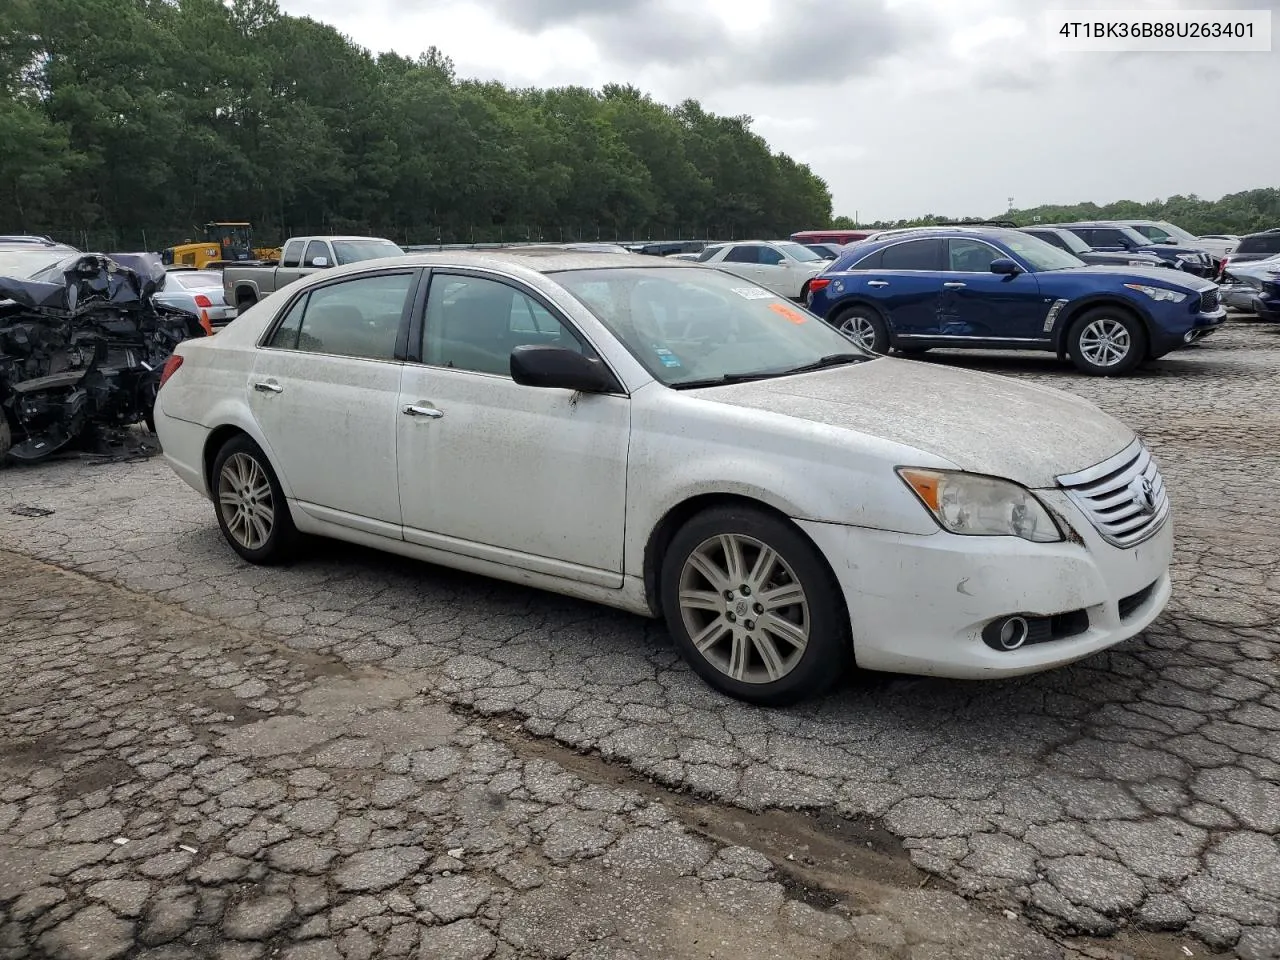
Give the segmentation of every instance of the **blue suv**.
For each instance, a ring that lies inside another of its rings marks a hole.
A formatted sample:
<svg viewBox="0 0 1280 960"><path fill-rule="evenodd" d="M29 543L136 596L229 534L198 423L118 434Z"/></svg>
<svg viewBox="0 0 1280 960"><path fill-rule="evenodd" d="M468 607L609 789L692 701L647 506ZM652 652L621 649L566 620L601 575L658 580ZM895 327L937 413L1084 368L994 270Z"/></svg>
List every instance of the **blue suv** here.
<svg viewBox="0 0 1280 960"><path fill-rule="evenodd" d="M1163 268L1087 266L1075 256L1016 229L930 228L873 238L850 247L808 286L807 307L859 344L876 352L920 353L933 347L1032 350L1045 350L1071 359L1082 372L1101 376L1126 374L1144 360L1157 358L1214 332L1226 319L1215 283Z"/></svg>

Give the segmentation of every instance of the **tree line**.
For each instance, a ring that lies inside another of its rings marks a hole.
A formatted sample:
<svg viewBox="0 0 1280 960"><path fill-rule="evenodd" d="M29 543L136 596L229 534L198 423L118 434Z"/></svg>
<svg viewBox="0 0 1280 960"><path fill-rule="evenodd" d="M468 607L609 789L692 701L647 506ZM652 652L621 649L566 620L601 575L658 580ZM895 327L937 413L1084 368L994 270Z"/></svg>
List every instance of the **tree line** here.
<svg viewBox="0 0 1280 960"><path fill-rule="evenodd" d="M1094 220L1161 220L1173 223L1198 236L1219 233L1243 235L1280 226L1280 188L1258 188L1226 195L1216 200L1206 200L1193 194L1146 202L1122 201L1101 205L1090 202L1068 205L1046 205L996 214L990 219L1011 221L1019 226L1028 226L1034 223L1052 223ZM929 224L963 218L929 214L919 218L864 224L865 228L885 229ZM856 225L848 217L835 217L835 226L851 229Z"/></svg>
<svg viewBox="0 0 1280 960"><path fill-rule="evenodd" d="M451 60L434 46L414 60L394 53L370 53L324 23L281 13L274 0L5 0L0 48L0 232L41 232L88 247L156 249L190 237L208 220L252 220L257 240L277 242L290 234L342 232L388 236L402 243L773 236L831 222L831 195L824 180L753 133L749 116L714 116L693 100L667 107L633 87L519 89L457 77Z"/></svg>

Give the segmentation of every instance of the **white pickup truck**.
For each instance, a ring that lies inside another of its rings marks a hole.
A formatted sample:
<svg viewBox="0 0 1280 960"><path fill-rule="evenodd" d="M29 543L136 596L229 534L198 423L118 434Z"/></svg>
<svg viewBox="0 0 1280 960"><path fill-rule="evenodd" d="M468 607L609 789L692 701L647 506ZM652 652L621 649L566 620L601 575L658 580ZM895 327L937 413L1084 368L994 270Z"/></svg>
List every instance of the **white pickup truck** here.
<svg viewBox="0 0 1280 960"><path fill-rule="evenodd" d="M354 236L291 237L284 245L279 266L228 266L223 272L223 287L227 304L233 305L242 312L270 294L293 281L318 270L366 260L405 256L405 251L393 242L382 238Z"/></svg>

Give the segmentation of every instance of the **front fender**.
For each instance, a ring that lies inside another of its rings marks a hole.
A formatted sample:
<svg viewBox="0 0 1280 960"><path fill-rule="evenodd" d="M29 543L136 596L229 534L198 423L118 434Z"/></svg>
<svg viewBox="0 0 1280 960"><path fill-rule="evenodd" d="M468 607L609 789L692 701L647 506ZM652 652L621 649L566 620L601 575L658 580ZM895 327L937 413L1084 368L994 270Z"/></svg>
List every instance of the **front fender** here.
<svg viewBox="0 0 1280 960"><path fill-rule="evenodd" d="M1093 307L1106 305L1119 306L1136 315L1143 323L1150 338L1157 326L1154 316L1146 307L1135 300L1113 292L1098 292L1071 299L1069 303L1057 316L1053 333L1055 348L1061 354L1067 350L1066 336L1077 317Z"/></svg>

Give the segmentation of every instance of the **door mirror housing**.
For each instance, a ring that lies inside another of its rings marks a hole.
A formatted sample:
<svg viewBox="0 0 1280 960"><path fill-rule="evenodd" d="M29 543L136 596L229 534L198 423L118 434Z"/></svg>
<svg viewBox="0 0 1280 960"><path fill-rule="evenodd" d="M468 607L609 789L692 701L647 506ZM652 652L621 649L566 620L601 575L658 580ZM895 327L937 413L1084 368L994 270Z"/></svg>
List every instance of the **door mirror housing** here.
<svg viewBox="0 0 1280 960"><path fill-rule="evenodd" d="M1001 257L991 261L989 268L993 274L1010 276L1014 276L1023 272L1021 267L1012 259L1005 257Z"/></svg>
<svg viewBox="0 0 1280 960"><path fill-rule="evenodd" d="M311 266L319 268L326 268L330 266L328 258L324 256L316 256L311 261Z"/></svg>
<svg viewBox="0 0 1280 960"><path fill-rule="evenodd" d="M522 345L513 349L510 358L510 372L513 380L518 384L535 387L567 389L585 393L606 393L619 391L620 387L610 372L601 361L589 358L575 351L563 347L547 345Z"/></svg>

